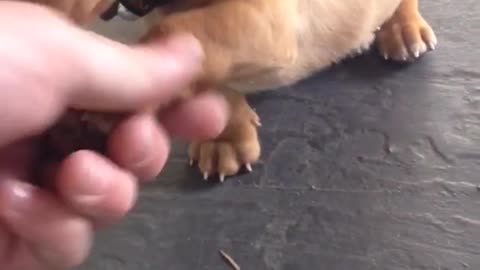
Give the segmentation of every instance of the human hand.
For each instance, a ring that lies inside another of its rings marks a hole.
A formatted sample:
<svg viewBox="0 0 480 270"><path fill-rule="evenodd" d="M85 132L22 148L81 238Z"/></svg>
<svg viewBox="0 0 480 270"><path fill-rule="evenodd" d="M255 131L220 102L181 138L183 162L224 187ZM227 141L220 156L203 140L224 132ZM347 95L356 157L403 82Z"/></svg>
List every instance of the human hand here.
<svg viewBox="0 0 480 270"><path fill-rule="evenodd" d="M27 4L5 1L0 3L0 96L0 269L19 270L68 269L81 263L89 253L94 228L113 222L124 215L135 202L138 179L149 179L156 175L165 164L169 149L168 133L188 139L205 139L218 135L226 124L226 105L222 99L210 95L191 100L169 111L161 125L149 114L137 114L127 119L114 130L109 141L111 156L105 157L89 151L79 151L63 160L52 175L47 189L31 185L31 170L35 154L35 137L55 123L68 107L87 110L118 111L134 110L150 105L167 104L189 81L199 69L201 51L194 41L185 37L158 43L148 47L131 48L80 30L44 9Z"/></svg>

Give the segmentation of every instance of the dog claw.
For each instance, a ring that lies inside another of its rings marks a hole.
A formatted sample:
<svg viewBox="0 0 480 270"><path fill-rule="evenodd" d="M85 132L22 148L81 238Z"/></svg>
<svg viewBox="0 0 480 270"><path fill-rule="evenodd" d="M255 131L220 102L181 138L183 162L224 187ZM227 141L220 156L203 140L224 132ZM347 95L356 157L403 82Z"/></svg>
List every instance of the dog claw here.
<svg viewBox="0 0 480 270"><path fill-rule="evenodd" d="M207 172L204 172L203 174L203 178L206 182L208 180L209 176Z"/></svg>
<svg viewBox="0 0 480 270"><path fill-rule="evenodd" d="M413 53L414 57L417 58L420 56L420 52L417 50L416 49Z"/></svg>
<svg viewBox="0 0 480 270"><path fill-rule="evenodd" d="M224 174L220 174L219 177L220 182L223 183L225 180L225 175Z"/></svg>
<svg viewBox="0 0 480 270"><path fill-rule="evenodd" d="M250 163L246 163L248 164L245 164L245 168L246 168L248 172L252 172L253 170L252 165Z"/></svg>
<svg viewBox="0 0 480 270"><path fill-rule="evenodd" d="M189 165L192 166L193 166L194 162L194 160L193 159L189 159Z"/></svg>
<svg viewBox="0 0 480 270"><path fill-rule="evenodd" d="M434 42L430 42L428 45L430 50L435 50L435 43Z"/></svg>

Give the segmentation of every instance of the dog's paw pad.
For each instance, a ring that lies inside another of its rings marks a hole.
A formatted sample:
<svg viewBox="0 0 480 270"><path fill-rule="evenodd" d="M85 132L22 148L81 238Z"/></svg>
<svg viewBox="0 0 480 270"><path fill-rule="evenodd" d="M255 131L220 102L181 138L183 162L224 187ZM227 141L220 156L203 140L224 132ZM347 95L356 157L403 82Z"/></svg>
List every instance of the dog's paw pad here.
<svg viewBox="0 0 480 270"><path fill-rule="evenodd" d="M384 25L377 33L377 42L378 50L385 60L391 60L404 62L413 60L418 58L430 50L434 50L437 45L437 38L434 32L428 23L419 15L412 19L398 20L392 21Z"/></svg>

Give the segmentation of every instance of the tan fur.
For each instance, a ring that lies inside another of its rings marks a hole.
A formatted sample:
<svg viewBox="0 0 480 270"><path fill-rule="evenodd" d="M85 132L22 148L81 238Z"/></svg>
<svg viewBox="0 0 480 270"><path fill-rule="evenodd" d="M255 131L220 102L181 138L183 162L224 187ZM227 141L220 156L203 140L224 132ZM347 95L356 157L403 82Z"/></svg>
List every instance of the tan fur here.
<svg viewBox="0 0 480 270"><path fill-rule="evenodd" d="M437 42L436 36L430 26L423 18L418 10L418 0L409 0L403 1L396 11L393 17L384 24L377 36L377 43L380 53L386 60L391 59L398 61L402 61L413 60L426 52L426 51L435 49Z"/></svg>
<svg viewBox="0 0 480 270"><path fill-rule="evenodd" d="M156 22L152 15L148 22L152 30L148 35L155 36L165 33L184 31L192 32L201 40L207 52L206 74L216 77L225 77L226 83L243 92L249 92L293 83L342 59L359 48L366 47L373 41L375 30L393 14L400 0L275 0L233 0L229 1L216 1L202 8L169 13L168 9L161 10ZM215 74L216 72L229 74Z"/></svg>
<svg viewBox="0 0 480 270"><path fill-rule="evenodd" d="M419 13L417 0L178 0L173 4L158 10L145 18L149 31L142 39L142 43L173 33L188 32L196 36L201 42L206 54L203 72L190 90L198 91L214 88L224 93L231 105L233 114L226 129L217 139L207 142L196 142L191 145L189 155L192 160L198 160L200 169L206 179L210 175L218 173L222 182L225 176L236 174L242 165L246 164L248 169L260 158L260 147L256 129L259 124L259 120L244 98L243 94L292 84L343 59L348 56L368 48L376 38L381 54L387 59L404 61L416 58L435 46L436 38L430 27ZM99 6L101 0L84 0L97 2L94 6Z"/></svg>
<svg viewBox="0 0 480 270"><path fill-rule="evenodd" d="M111 6L114 0L25 0L29 2L36 3L48 6L53 8L57 10L71 18L76 22L80 24L83 24L93 19Z"/></svg>

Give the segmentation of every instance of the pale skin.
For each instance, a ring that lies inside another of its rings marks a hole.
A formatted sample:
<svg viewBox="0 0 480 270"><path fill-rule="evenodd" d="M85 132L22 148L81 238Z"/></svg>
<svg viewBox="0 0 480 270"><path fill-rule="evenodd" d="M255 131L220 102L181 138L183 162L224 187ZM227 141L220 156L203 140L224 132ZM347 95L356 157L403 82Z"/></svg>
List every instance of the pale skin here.
<svg viewBox="0 0 480 270"><path fill-rule="evenodd" d="M0 269L19 270L32 270L69 269L82 263L89 254L95 229L102 228L117 221L127 213L136 201L138 185L151 179L159 173L165 164L170 148L169 137L174 135L189 140L215 137L224 129L228 112L224 99L215 95L203 95L171 108L161 121L147 113L134 113L113 130L109 139L109 153L105 156L86 150L73 153L42 177L45 185L41 188L30 183L40 179L33 179L32 168L36 153L36 136L47 130L69 107L106 111L137 111L146 106L165 107L198 72L203 54L198 42L187 36L161 40L151 46L131 48L81 30L48 10L28 4L5 1L0 3L0 86L2 90L0 101Z"/></svg>

